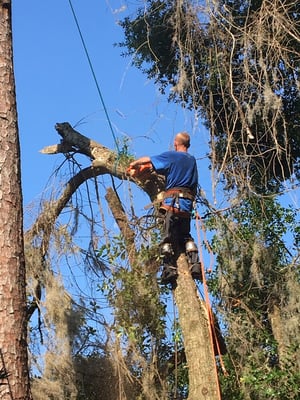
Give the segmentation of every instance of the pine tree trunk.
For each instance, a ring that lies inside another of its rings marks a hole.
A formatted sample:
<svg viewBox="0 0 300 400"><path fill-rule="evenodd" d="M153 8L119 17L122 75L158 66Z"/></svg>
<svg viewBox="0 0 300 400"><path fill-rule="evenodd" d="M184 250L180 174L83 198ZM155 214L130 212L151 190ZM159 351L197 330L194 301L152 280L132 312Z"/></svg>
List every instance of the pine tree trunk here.
<svg viewBox="0 0 300 400"><path fill-rule="evenodd" d="M20 168L20 155L18 133L14 78L12 56L11 11L11 1L1 1L0 6L0 133L0 224L1 228L0 241L0 369L0 399L5 400L26 400L31 399L29 381L26 338L27 334L26 313L25 266L24 257L22 203Z"/></svg>
<svg viewBox="0 0 300 400"><path fill-rule="evenodd" d="M188 365L189 375L189 395L188 400L220 400L217 373L216 375L215 357L213 348L210 337L209 322L207 309L205 303L199 300L195 284L190 274L185 255L181 254L177 261L178 271L179 275L177 281L177 286L175 290L175 298L178 309L179 320L183 335L185 352Z"/></svg>

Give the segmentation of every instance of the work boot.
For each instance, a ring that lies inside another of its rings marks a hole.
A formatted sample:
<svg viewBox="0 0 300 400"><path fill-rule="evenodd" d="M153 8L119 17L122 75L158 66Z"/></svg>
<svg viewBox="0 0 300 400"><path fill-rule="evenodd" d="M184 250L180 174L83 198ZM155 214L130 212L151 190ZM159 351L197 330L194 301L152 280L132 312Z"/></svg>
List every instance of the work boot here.
<svg viewBox="0 0 300 400"><path fill-rule="evenodd" d="M163 268L163 270L161 276L161 283L164 285L171 283L173 287L178 277L177 268L173 266L165 265Z"/></svg>
<svg viewBox="0 0 300 400"><path fill-rule="evenodd" d="M199 263L195 263L191 266L190 270L192 277L195 280L200 280L201 282L203 281L202 272L201 264Z"/></svg>

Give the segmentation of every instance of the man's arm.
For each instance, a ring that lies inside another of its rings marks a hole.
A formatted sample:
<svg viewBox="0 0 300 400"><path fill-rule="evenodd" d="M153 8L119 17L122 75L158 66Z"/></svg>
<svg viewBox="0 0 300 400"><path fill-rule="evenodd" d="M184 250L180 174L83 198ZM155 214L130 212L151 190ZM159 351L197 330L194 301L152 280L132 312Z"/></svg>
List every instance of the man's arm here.
<svg viewBox="0 0 300 400"><path fill-rule="evenodd" d="M131 168L135 168L141 165L149 163L153 164L151 162L151 160L149 156L143 156L145 157L141 157L131 162L130 165Z"/></svg>

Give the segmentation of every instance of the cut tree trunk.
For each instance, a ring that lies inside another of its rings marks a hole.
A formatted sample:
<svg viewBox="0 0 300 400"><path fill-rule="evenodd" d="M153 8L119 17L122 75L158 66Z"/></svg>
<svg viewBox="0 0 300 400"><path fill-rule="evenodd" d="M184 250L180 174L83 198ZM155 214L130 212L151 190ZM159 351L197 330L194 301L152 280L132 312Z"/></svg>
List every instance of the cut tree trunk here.
<svg viewBox="0 0 300 400"><path fill-rule="evenodd" d="M214 351L210 331L210 327L208 311L206 304L199 299L196 286L191 276L185 254L181 254L177 260L178 272L177 285L174 291L175 298L178 309L179 320L183 335L185 352L189 371L189 395L188 400L219 400L220 398Z"/></svg>

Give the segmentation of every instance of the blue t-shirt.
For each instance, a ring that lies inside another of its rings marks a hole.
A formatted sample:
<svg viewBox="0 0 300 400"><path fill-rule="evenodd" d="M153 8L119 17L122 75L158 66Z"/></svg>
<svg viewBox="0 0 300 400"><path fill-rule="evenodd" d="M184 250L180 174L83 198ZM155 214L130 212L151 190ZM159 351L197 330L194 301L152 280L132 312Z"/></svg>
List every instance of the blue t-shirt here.
<svg viewBox="0 0 300 400"><path fill-rule="evenodd" d="M167 190L176 187L181 187L188 188L196 193L198 182L198 176L196 160L193 156L186 152L168 151L159 155L150 157L153 166L156 172L165 176L166 180L165 190ZM179 204L181 211L191 211L193 205L191 200L179 198ZM171 205L173 199L165 199L164 204Z"/></svg>

